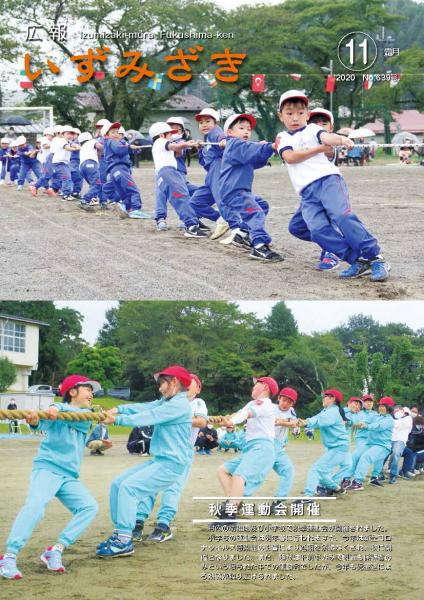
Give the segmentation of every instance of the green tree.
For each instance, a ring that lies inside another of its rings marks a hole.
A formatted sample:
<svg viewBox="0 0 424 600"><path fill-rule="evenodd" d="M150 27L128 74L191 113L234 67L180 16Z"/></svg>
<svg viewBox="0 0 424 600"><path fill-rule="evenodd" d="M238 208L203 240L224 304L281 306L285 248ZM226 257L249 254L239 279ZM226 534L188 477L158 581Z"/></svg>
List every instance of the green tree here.
<svg viewBox="0 0 424 600"><path fill-rule="evenodd" d="M5 357L0 359L0 393L7 391L14 382L16 380L17 372L16 368L12 362Z"/></svg>
<svg viewBox="0 0 424 600"><path fill-rule="evenodd" d="M67 374L77 373L88 377L99 382L104 390L109 389L122 383L123 373L123 363L121 353L118 348L105 346L105 347L96 345L93 347L86 347L82 349L81 353L68 363L66 369Z"/></svg>
<svg viewBox="0 0 424 600"><path fill-rule="evenodd" d="M287 341L298 336L298 330L297 323L291 311L284 302L278 302L273 306L270 315L266 318L265 325L266 323L265 331L266 335L271 338L283 341Z"/></svg>

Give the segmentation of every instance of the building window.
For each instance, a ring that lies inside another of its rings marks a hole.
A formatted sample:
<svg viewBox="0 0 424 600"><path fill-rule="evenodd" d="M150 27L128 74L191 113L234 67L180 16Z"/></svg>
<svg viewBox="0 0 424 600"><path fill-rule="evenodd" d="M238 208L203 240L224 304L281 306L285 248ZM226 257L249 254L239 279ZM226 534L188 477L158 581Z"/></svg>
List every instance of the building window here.
<svg viewBox="0 0 424 600"><path fill-rule="evenodd" d="M14 352L25 353L25 325L11 321L0 321L0 350Z"/></svg>

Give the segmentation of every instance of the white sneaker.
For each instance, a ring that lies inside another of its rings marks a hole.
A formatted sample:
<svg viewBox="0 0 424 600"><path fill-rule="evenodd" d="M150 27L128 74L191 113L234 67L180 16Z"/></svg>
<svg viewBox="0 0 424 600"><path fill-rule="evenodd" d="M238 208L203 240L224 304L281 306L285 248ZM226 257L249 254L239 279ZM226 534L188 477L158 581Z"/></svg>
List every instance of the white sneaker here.
<svg viewBox="0 0 424 600"><path fill-rule="evenodd" d="M409 470L406 474L410 476L411 477L415 477L415 473L410 471Z"/></svg>
<svg viewBox="0 0 424 600"><path fill-rule="evenodd" d="M421 474L421 471L416 469L413 471L414 475L418 475Z"/></svg>
<svg viewBox="0 0 424 600"><path fill-rule="evenodd" d="M230 235L220 241L219 243L226 245L231 245L237 233L234 229L234 231L231 231Z"/></svg>
<svg viewBox="0 0 424 600"><path fill-rule="evenodd" d="M5 184L5 182L2 178L2 180L0 180L0 186Z"/></svg>
<svg viewBox="0 0 424 600"><path fill-rule="evenodd" d="M229 225L226 221L220 222L218 220L214 231L210 237L211 241L223 236L229 229Z"/></svg>

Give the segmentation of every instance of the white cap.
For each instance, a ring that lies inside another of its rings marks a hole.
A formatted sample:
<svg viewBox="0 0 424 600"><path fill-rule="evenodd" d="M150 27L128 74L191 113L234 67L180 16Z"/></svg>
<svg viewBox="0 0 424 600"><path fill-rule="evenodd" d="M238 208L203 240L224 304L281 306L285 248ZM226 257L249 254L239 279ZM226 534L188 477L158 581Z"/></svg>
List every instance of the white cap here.
<svg viewBox="0 0 424 600"><path fill-rule="evenodd" d="M62 133L63 131L63 126L61 125L55 125L53 129L54 133Z"/></svg>
<svg viewBox="0 0 424 600"><path fill-rule="evenodd" d="M149 135L152 139L161 134L169 133L172 132L176 132L168 123L164 122L155 122L149 129Z"/></svg>
<svg viewBox="0 0 424 600"><path fill-rule="evenodd" d="M305 93L299 90L289 90L285 92L280 96L279 105L279 110L281 110L281 107L283 103L289 100L293 100L296 99L304 101L307 106L308 104L308 98L305 94Z"/></svg>
<svg viewBox="0 0 424 600"><path fill-rule="evenodd" d="M48 127L44 129L43 133L44 137L46 135L54 135L55 131L54 132L54 128L50 127Z"/></svg>
<svg viewBox="0 0 424 600"><path fill-rule="evenodd" d="M5 143L10 144L11 140L10 138L4 137L2 139L1 137L0 143Z"/></svg>
<svg viewBox="0 0 424 600"><path fill-rule="evenodd" d="M16 140L16 145L21 145L26 143L26 141L27 141L25 136L18 136L18 138Z"/></svg>
<svg viewBox="0 0 424 600"><path fill-rule="evenodd" d="M118 131L118 133L123 134L125 134L125 130L123 126L121 126Z"/></svg>
<svg viewBox="0 0 424 600"><path fill-rule="evenodd" d="M66 125L62 127L62 131L63 133L67 132L71 132L72 133L76 132L76 129L73 127L69 125Z"/></svg>
<svg viewBox="0 0 424 600"><path fill-rule="evenodd" d="M330 121L332 126L334 124L334 120L333 115L329 110L319 107L317 107L310 111L310 115L309 118L316 115L321 115L327 117Z"/></svg>
<svg viewBox="0 0 424 600"><path fill-rule="evenodd" d="M111 122L107 119L100 119L96 124L95 126L98 127L102 127Z"/></svg>
<svg viewBox="0 0 424 600"><path fill-rule="evenodd" d="M92 134L88 132L82 132L84 133L80 133L78 137L78 141L81 143L88 141L92 139Z"/></svg>
<svg viewBox="0 0 424 600"><path fill-rule="evenodd" d="M49 139L46 137L42 137L40 140L42 146L49 146L50 148L51 143Z"/></svg>
<svg viewBox="0 0 424 600"><path fill-rule="evenodd" d="M80 133L81 135L81 131L80 129L76 127L76 128L73 129L73 131L79 135Z"/></svg>
<svg viewBox="0 0 424 600"><path fill-rule="evenodd" d="M44 138L44 137L41 136L37 136L36 138L36 142L37 142L41 143Z"/></svg>
<svg viewBox="0 0 424 600"><path fill-rule="evenodd" d="M212 108L204 108L194 117L198 122L201 118L202 117L207 116L211 117L217 122L219 122L220 118L219 113L215 110Z"/></svg>
<svg viewBox="0 0 424 600"><path fill-rule="evenodd" d="M254 116L246 113L241 113L243 114L236 114L229 117L227 119L224 124L224 132L227 132L228 130L235 121L239 119L245 119L249 121L251 125L251 128L254 129L256 125L256 120Z"/></svg>
<svg viewBox="0 0 424 600"><path fill-rule="evenodd" d="M10 144L11 147L16 147L20 144L18 144L18 139L14 139L16 140L12 140Z"/></svg>
<svg viewBox="0 0 424 600"><path fill-rule="evenodd" d="M185 127L184 120L180 117L169 117L166 122L169 124L176 124L180 125L184 130Z"/></svg>

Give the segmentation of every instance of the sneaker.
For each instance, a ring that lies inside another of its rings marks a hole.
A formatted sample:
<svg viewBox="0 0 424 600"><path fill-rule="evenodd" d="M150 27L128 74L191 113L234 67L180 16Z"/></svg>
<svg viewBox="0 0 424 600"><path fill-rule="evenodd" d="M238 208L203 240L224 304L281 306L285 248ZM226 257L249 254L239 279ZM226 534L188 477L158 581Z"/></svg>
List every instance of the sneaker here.
<svg viewBox="0 0 424 600"><path fill-rule="evenodd" d="M111 543L109 542L116 540L114 539L118 539L118 534L115 532L113 532L111 536L108 539L101 542L96 546L96 550L97 550Z"/></svg>
<svg viewBox="0 0 424 600"><path fill-rule="evenodd" d="M389 484L395 484L397 480L397 477L391 477L393 476L389 477Z"/></svg>
<svg viewBox="0 0 424 600"><path fill-rule="evenodd" d="M227 222L223 221L225 222L218 222L210 238L211 240L215 240L221 237L229 230L229 226Z"/></svg>
<svg viewBox="0 0 424 600"><path fill-rule="evenodd" d="M156 230L159 231L167 231L168 229L168 227L165 219L158 219L156 225Z"/></svg>
<svg viewBox="0 0 424 600"><path fill-rule="evenodd" d="M337 269L340 265L340 261L338 257L334 254L329 252L324 252L321 257L320 261L317 266L317 269L321 271L328 271Z"/></svg>
<svg viewBox="0 0 424 600"><path fill-rule="evenodd" d="M16 563L17 559L15 555L11 554L7 554L0 556L0 574L3 578L17 580L23 577L22 573L18 569Z"/></svg>
<svg viewBox="0 0 424 600"><path fill-rule="evenodd" d="M51 196L52 197L57 197L58 194L51 188L48 188L46 191L47 195Z"/></svg>
<svg viewBox="0 0 424 600"><path fill-rule="evenodd" d="M17 185L16 189L18 190L16 191L21 191L23 190L23 186L21 185Z"/></svg>
<svg viewBox="0 0 424 600"><path fill-rule="evenodd" d="M116 210L118 214L118 216L122 219L129 218L129 215L124 204L120 203L116 203Z"/></svg>
<svg viewBox="0 0 424 600"><path fill-rule="evenodd" d="M353 480L351 484L346 488L346 490L351 491L356 491L363 490L364 488L363 484L354 480Z"/></svg>
<svg viewBox="0 0 424 600"><path fill-rule="evenodd" d="M304 505L312 504L316 501L315 500L309 499L301 499L294 501L292 504L293 506L298 507Z"/></svg>
<svg viewBox="0 0 424 600"><path fill-rule="evenodd" d="M249 258L270 262L279 262L284 260L281 255L271 250L267 244L264 244L260 246L253 248L250 254L249 253Z"/></svg>
<svg viewBox="0 0 424 600"><path fill-rule="evenodd" d="M369 261L364 259L359 258L359 259L350 265L350 267L340 273L339 277L343 279L351 279L356 278L367 275L371 273L371 265Z"/></svg>
<svg viewBox="0 0 424 600"><path fill-rule="evenodd" d="M244 236L238 233L236 233L233 237L231 244L235 246L244 250L251 251L252 247L249 236L247 235Z"/></svg>
<svg viewBox="0 0 424 600"><path fill-rule="evenodd" d="M60 198L64 201L75 201L75 198L71 195L66 195L68 196L63 196Z"/></svg>
<svg viewBox="0 0 424 600"><path fill-rule="evenodd" d="M377 477L372 477L370 480L370 485L373 485L379 487L384 487L382 483L381 483Z"/></svg>
<svg viewBox="0 0 424 600"><path fill-rule="evenodd" d="M198 226L201 231L204 231L210 233L210 227L209 227L200 220L199 219Z"/></svg>
<svg viewBox="0 0 424 600"><path fill-rule="evenodd" d="M346 489L340 486L337 487L329 491L333 492L332 493L332 495L340 496L346 494Z"/></svg>
<svg viewBox="0 0 424 600"><path fill-rule="evenodd" d="M5 183L4 179L1 179L0 182L0 186L5 184Z"/></svg>
<svg viewBox="0 0 424 600"><path fill-rule="evenodd" d="M379 256L372 260L371 261L371 281L376 282L382 282L386 281L389 277L389 275L391 268L389 264L383 258Z"/></svg>
<svg viewBox="0 0 424 600"><path fill-rule="evenodd" d="M29 186L30 191L33 197L36 197L38 192L37 188L34 186Z"/></svg>
<svg viewBox="0 0 424 600"><path fill-rule="evenodd" d="M44 553L40 556L40 560L46 565L48 570L56 572L65 572L65 568L62 563L62 552L54 546L47 548Z"/></svg>
<svg viewBox="0 0 424 600"><path fill-rule="evenodd" d="M421 473L421 471L417 469L414 469L413 474L416 475L420 475Z"/></svg>
<svg viewBox="0 0 424 600"><path fill-rule="evenodd" d="M233 241L236 235L237 235L235 231L233 229L228 236L221 240L220 241L219 243L224 245L228 245L232 244ZM213 239L213 236L211 236L211 239Z"/></svg>
<svg viewBox="0 0 424 600"><path fill-rule="evenodd" d="M148 213L140 209L135 209L137 210L132 210L128 211L128 214L129 218L136 219L152 219L151 214Z"/></svg>
<svg viewBox="0 0 424 600"><path fill-rule="evenodd" d="M184 234L185 237L192 238L208 238L208 233L204 231L201 230L198 226L199 225L194 225L187 228Z"/></svg>
<svg viewBox="0 0 424 600"><path fill-rule="evenodd" d="M416 475L412 475L408 472L409 473L399 473L399 477L404 479L408 479L411 480Z"/></svg>
<svg viewBox="0 0 424 600"><path fill-rule="evenodd" d="M78 200L81 199L81 194L79 193L73 193L71 194L73 198Z"/></svg>
<svg viewBox="0 0 424 600"><path fill-rule="evenodd" d="M136 524L133 530L132 534L132 538L133 542L139 542L143 541L143 536L144 522L142 521L136 521Z"/></svg>
<svg viewBox="0 0 424 600"><path fill-rule="evenodd" d="M105 558L123 556L128 556L134 554L134 550L133 543L130 537L126 543L120 540L117 534L115 536L113 535L108 539L106 544L101 544L96 551L96 555L101 558Z"/></svg>
<svg viewBox="0 0 424 600"><path fill-rule="evenodd" d="M204 452L206 455L211 455L211 450L209 449L205 449Z"/></svg>
<svg viewBox="0 0 424 600"><path fill-rule="evenodd" d="M155 528L153 532L148 536L148 540L160 543L172 539L173 535L171 530L169 526L163 525L158 524Z"/></svg>
<svg viewBox="0 0 424 600"><path fill-rule="evenodd" d="M351 479L347 478L344 478L340 484L342 488L347 489L347 488L351 483Z"/></svg>
<svg viewBox="0 0 424 600"><path fill-rule="evenodd" d="M333 494L332 490L323 486L317 486L316 492L315 495L319 497L331 497Z"/></svg>
<svg viewBox="0 0 424 600"><path fill-rule="evenodd" d="M378 475L377 479L380 481L385 481L386 479L385 475L383 473L379 475Z"/></svg>

